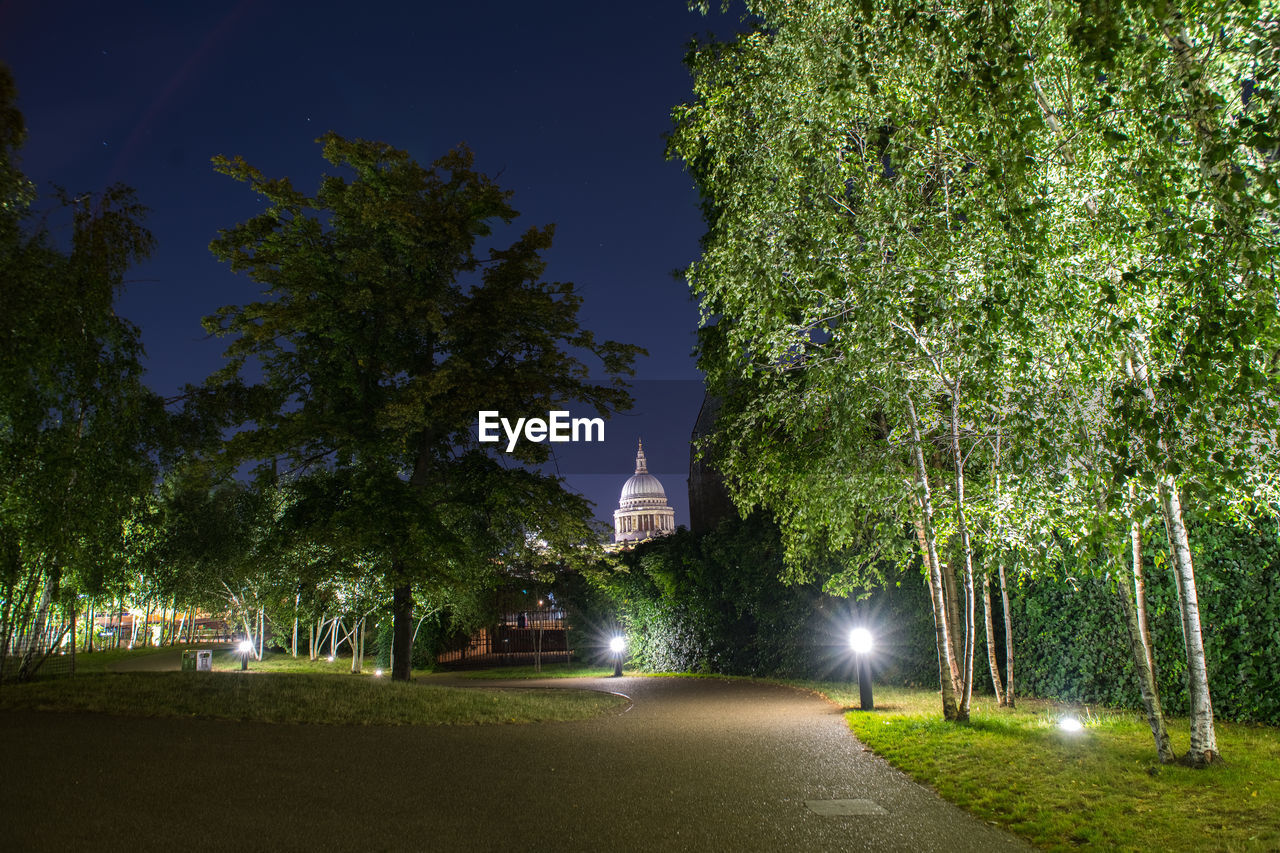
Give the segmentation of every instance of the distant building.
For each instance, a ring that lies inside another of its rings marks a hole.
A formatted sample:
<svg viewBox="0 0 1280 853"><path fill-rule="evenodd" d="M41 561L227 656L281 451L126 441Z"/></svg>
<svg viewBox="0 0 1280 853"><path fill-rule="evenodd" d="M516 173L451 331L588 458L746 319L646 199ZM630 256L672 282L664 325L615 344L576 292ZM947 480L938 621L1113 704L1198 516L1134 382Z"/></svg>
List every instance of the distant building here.
<svg viewBox="0 0 1280 853"><path fill-rule="evenodd" d="M632 543L672 533L675 529L674 510L670 507L663 487L656 477L648 473L646 460L641 441L638 448L635 473L626 481L621 492L619 507L614 513L614 542L618 544Z"/></svg>

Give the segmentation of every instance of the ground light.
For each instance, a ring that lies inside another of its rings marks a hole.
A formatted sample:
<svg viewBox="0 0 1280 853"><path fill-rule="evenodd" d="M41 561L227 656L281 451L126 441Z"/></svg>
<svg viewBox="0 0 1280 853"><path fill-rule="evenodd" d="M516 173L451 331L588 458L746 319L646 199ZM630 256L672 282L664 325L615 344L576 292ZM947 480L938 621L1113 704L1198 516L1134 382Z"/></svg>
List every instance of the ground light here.
<svg viewBox="0 0 1280 853"><path fill-rule="evenodd" d="M855 664L857 668L861 709L867 711L874 709L870 667L870 656L873 646L873 638L871 633L867 628L860 627L852 630L850 634L850 645L855 654Z"/></svg>
<svg viewBox="0 0 1280 853"><path fill-rule="evenodd" d="M245 640L240 643L238 648L241 654L241 671L247 670L248 666L248 656L253 647L253 643L249 640Z"/></svg>
<svg viewBox="0 0 1280 853"><path fill-rule="evenodd" d="M610 640L610 649L615 659L615 670L612 677L622 677L622 660L626 645L625 637L617 636Z"/></svg>
<svg viewBox="0 0 1280 853"><path fill-rule="evenodd" d="M1064 716L1058 720L1058 726L1061 731L1069 733L1076 733L1082 731L1084 727L1082 722L1074 716Z"/></svg>

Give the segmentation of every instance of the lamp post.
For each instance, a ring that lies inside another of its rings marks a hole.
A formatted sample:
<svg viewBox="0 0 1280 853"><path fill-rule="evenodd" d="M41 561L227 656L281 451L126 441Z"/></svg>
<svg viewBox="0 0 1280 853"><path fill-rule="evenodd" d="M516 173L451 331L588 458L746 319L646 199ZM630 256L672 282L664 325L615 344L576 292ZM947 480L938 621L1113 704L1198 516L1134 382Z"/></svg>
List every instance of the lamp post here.
<svg viewBox="0 0 1280 853"><path fill-rule="evenodd" d="M615 670L612 677L622 677L622 660L626 645L625 637L620 636L616 636L610 640L610 649L615 659Z"/></svg>
<svg viewBox="0 0 1280 853"><path fill-rule="evenodd" d="M253 647L253 644L251 640L244 640L239 644L238 648L241 654L241 670L246 671L248 667L248 656Z"/></svg>
<svg viewBox="0 0 1280 853"><path fill-rule="evenodd" d="M862 710L867 711L874 709L869 658L873 645L873 638L869 630L860 627L852 630L850 636L850 645L856 656L855 661L858 673L860 704Z"/></svg>

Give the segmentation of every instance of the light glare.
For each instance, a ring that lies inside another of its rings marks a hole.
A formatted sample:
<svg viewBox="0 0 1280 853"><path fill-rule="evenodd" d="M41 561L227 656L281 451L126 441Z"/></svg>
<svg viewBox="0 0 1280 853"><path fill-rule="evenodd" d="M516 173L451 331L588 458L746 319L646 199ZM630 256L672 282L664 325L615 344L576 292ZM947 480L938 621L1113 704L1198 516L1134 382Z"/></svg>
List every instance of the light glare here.
<svg viewBox="0 0 1280 853"><path fill-rule="evenodd" d="M1058 724L1061 731L1073 733L1082 731L1083 725L1079 719L1071 716L1060 717Z"/></svg>
<svg viewBox="0 0 1280 853"><path fill-rule="evenodd" d="M239 651L246 654L252 651L253 647L253 643L248 640L244 640L239 645Z"/></svg>
<svg viewBox="0 0 1280 853"><path fill-rule="evenodd" d="M873 644L873 639L869 630L860 627L852 630L850 634L850 644L854 652L864 654L871 651Z"/></svg>
<svg viewBox="0 0 1280 853"><path fill-rule="evenodd" d="M611 639L610 646L611 651L615 653L620 653L625 649L626 643L625 639L620 636Z"/></svg>

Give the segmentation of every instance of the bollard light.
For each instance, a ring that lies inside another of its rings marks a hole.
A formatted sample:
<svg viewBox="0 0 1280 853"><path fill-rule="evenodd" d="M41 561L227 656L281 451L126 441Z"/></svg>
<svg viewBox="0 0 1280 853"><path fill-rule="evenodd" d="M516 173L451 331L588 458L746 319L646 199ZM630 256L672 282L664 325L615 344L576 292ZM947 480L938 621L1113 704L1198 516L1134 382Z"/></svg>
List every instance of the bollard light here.
<svg viewBox="0 0 1280 853"><path fill-rule="evenodd" d="M622 660L626 645L625 637L619 636L614 636L610 642L610 649L614 656L615 660L615 670L612 677L622 677Z"/></svg>
<svg viewBox="0 0 1280 853"><path fill-rule="evenodd" d="M240 643L238 648L241 654L241 670L244 671L248 669L248 657L253 648L253 643L249 640L245 640Z"/></svg>
<svg viewBox="0 0 1280 853"><path fill-rule="evenodd" d="M873 636L869 630L863 627L853 628L850 634L850 645L856 656L855 662L858 672L860 703L861 709L865 711L874 710L874 704L870 668L870 656L874 643Z"/></svg>

